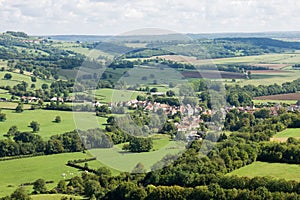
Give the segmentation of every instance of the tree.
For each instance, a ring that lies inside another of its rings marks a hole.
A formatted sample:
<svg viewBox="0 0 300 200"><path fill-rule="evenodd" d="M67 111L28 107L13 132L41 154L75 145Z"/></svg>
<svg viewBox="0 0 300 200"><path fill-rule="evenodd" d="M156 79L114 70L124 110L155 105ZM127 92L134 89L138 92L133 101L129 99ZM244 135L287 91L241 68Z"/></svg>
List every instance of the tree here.
<svg viewBox="0 0 300 200"><path fill-rule="evenodd" d="M60 123L61 121L61 117L60 116L56 116L54 121L57 123Z"/></svg>
<svg viewBox="0 0 300 200"><path fill-rule="evenodd" d="M5 77L3 78L8 80L12 78L12 75L9 73L7 73L3 76Z"/></svg>
<svg viewBox="0 0 300 200"><path fill-rule="evenodd" d="M38 81L37 80L36 77L31 77L31 81L34 82Z"/></svg>
<svg viewBox="0 0 300 200"><path fill-rule="evenodd" d="M156 88L151 88L150 91L151 92L156 93L154 92L158 92L158 89Z"/></svg>
<svg viewBox="0 0 300 200"><path fill-rule="evenodd" d="M46 83L42 84L41 88L44 90L48 89L49 88L48 84L44 84Z"/></svg>
<svg viewBox="0 0 300 200"><path fill-rule="evenodd" d="M31 200L30 196L29 195L25 190L23 187L20 187L16 189L11 195L11 199L14 200Z"/></svg>
<svg viewBox="0 0 300 200"><path fill-rule="evenodd" d="M33 132L38 132L40 129L40 124L38 122L34 121L32 121L29 126L32 128Z"/></svg>
<svg viewBox="0 0 300 200"><path fill-rule="evenodd" d="M34 182L33 187L34 192L38 194L39 193L45 193L47 191L46 184L45 180L43 179L38 179Z"/></svg>
<svg viewBox="0 0 300 200"><path fill-rule="evenodd" d="M56 189L59 193L63 193L63 194L67 192L67 185L65 181L63 180L59 181L59 183L57 185Z"/></svg>
<svg viewBox="0 0 300 200"><path fill-rule="evenodd" d="M99 182L94 180L87 180L89 181L85 182L84 187L84 192L86 196L90 197L94 194L96 194L100 191L101 187Z"/></svg>
<svg viewBox="0 0 300 200"><path fill-rule="evenodd" d="M0 112L0 122L2 122L6 120L6 114L5 113L1 113L1 110Z"/></svg>
<svg viewBox="0 0 300 200"><path fill-rule="evenodd" d="M23 108L23 104L21 103L20 102L16 108L16 112L19 113L20 113L24 111Z"/></svg>
<svg viewBox="0 0 300 200"><path fill-rule="evenodd" d="M170 90L166 92L166 94L168 97L172 97L175 96L175 92L172 90Z"/></svg>
<svg viewBox="0 0 300 200"><path fill-rule="evenodd" d="M254 116L257 118L269 118L270 116L270 110L265 108L262 109L261 109L258 111L254 112Z"/></svg>
<svg viewBox="0 0 300 200"><path fill-rule="evenodd" d="M139 173L146 173L146 170L144 166L140 161L138 164L137 162L137 165L133 168L132 173L136 174Z"/></svg>
<svg viewBox="0 0 300 200"><path fill-rule="evenodd" d="M18 131L18 130L17 126L11 126L8 131L6 135L6 137L11 138L9 137L15 136L15 135Z"/></svg>
<svg viewBox="0 0 300 200"><path fill-rule="evenodd" d="M134 137L129 143L129 150L132 152L149 152L153 147L153 142L151 138Z"/></svg>

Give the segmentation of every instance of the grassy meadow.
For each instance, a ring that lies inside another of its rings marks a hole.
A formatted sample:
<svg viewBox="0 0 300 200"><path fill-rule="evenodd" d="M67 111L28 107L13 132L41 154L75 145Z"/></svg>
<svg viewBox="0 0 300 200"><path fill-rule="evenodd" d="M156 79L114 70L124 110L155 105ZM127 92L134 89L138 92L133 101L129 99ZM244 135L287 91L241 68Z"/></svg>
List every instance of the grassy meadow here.
<svg viewBox="0 0 300 200"><path fill-rule="evenodd" d="M41 177L47 181L54 181L54 184L47 184L47 188L51 189L56 186L59 181L63 179L62 174L65 173L67 179L82 173L80 171L74 168L69 167L65 165L68 160L80 159L89 158L91 155L78 152L76 153L67 153L54 155L42 156L5 161L1 161L0 164L1 177L0 180L0 197L7 195L13 192L20 184L28 182L33 182ZM33 186L26 186L26 189L31 190Z"/></svg>
<svg viewBox="0 0 300 200"><path fill-rule="evenodd" d="M40 194L38 195L31 195L32 200L61 200L63 198L67 197L68 199L77 200L87 199L79 196L68 195L64 194Z"/></svg>
<svg viewBox="0 0 300 200"><path fill-rule="evenodd" d="M40 131L36 133L46 139L53 135L60 134L77 129L75 128L84 130L101 127L104 127L103 124L106 123L106 118L100 117L96 117L94 112L69 112L65 111L43 110L26 110L21 113L17 113L13 110L2 110L6 115L7 120L4 122L0 122L0 139L4 133L5 135L10 127L16 125L20 131L31 131L32 129L28 127L31 121L37 121L40 125ZM53 122L56 116L60 116L62 120L60 123Z"/></svg>
<svg viewBox="0 0 300 200"><path fill-rule="evenodd" d="M108 149L91 149L90 152L92 155L97 157L100 161L102 163L109 167L119 171L126 171L131 172L134 167L140 162L144 165L146 170L149 171L152 166L159 161L165 156L169 154L173 155L177 155L181 153L184 149L185 145L181 142L169 141L168 137L163 135L159 136L155 135L153 141L153 151L140 153L133 153L122 150L123 144L117 145L112 148Z"/></svg>
<svg viewBox="0 0 300 200"><path fill-rule="evenodd" d="M9 86L13 87L13 86L18 84L24 81L29 84L29 89L31 84L35 84L36 88L41 88L42 84L47 83L45 84L49 84L52 82L49 80L44 80L37 78L37 80L36 82L32 82L30 76L24 74L14 73L15 72L0 71L0 86ZM10 73L12 76L12 78L8 80L3 78L6 73Z"/></svg>
<svg viewBox="0 0 300 200"><path fill-rule="evenodd" d="M226 175L231 175L244 176L252 178L258 176L268 176L273 178L282 179L293 180L300 181L300 173L299 175L300 166L296 164L275 163L259 162L255 162L251 164L238 169Z"/></svg>
<svg viewBox="0 0 300 200"><path fill-rule="evenodd" d="M288 137L300 138L300 128L289 128L285 130L274 135L274 138L290 138Z"/></svg>

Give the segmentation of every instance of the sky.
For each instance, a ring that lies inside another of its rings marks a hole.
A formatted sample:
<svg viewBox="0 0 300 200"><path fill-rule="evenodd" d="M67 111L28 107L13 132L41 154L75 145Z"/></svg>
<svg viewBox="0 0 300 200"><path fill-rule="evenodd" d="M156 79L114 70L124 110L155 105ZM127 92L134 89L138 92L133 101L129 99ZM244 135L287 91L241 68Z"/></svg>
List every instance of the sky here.
<svg viewBox="0 0 300 200"><path fill-rule="evenodd" d="M165 30L176 33L209 33L232 32L253 32L276 31L300 31L300 1L296 0L64 0L63 0L0 0L0 32L4 32L8 30L19 31L23 31L31 35L79 34L98 35L119 35L139 29L150 28L155 28Z"/></svg>

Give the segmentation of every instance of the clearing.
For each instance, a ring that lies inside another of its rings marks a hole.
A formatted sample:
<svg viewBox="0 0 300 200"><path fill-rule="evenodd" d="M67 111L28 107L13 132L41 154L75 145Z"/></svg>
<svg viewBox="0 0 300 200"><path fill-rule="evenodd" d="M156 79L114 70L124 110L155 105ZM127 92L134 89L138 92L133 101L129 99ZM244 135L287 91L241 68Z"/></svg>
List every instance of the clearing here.
<svg viewBox="0 0 300 200"><path fill-rule="evenodd" d="M296 164L277 163L273 163L261 162L258 161L238 169L226 175L231 175L244 176L252 178L258 176L267 176L279 179L293 180L300 181L300 176L299 169L300 171L300 166Z"/></svg>

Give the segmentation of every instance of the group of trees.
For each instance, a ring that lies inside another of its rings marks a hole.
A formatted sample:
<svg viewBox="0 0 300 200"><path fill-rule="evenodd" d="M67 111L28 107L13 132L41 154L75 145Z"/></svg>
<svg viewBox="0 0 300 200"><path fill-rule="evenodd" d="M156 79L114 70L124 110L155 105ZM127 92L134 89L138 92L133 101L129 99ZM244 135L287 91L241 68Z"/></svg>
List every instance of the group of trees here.
<svg viewBox="0 0 300 200"><path fill-rule="evenodd" d="M299 119L300 115L298 112L294 113L292 112L288 112L283 108L277 109L277 115L271 115L270 109L266 108L262 108L254 112L253 114L248 112L243 111L239 111L236 109L230 110L226 115L224 126L225 129L231 131L237 131L242 132L244 138L252 139L254 141L264 141L262 140L268 141L270 137L271 137L276 133L282 131L287 128L300 128L300 121Z"/></svg>
<svg viewBox="0 0 300 200"><path fill-rule="evenodd" d="M258 158L258 160L269 162L276 162L285 163L300 164L300 140L296 140L295 138L288 138L287 142L281 143L265 143L261 144L260 148L260 152Z"/></svg>
<svg viewBox="0 0 300 200"><path fill-rule="evenodd" d="M15 156L34 154L51 154L69 152L75 152L84 150L84 147L79 136L76 131L65 133L61 135L56 135L51 137L48 141L44 141L39 135L33 133L27 132L22 132L18 131L17 127L13 125L5 136L9 138L7 139L0 140L0 157Z"/></svg>
<svg viewBox="0 0 300 200"><path fill-rule="evenodd" d="M133 137L129 142L129 144L124 144L122 149L124 150L128 150L132 152L149 152L153 147L153 142L151 138Z"/></svg>

